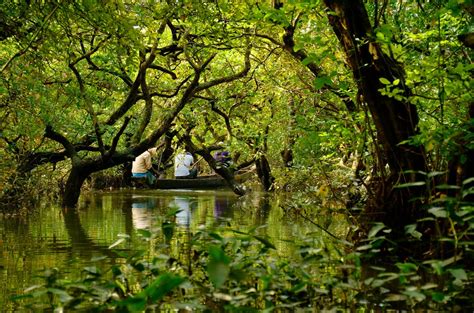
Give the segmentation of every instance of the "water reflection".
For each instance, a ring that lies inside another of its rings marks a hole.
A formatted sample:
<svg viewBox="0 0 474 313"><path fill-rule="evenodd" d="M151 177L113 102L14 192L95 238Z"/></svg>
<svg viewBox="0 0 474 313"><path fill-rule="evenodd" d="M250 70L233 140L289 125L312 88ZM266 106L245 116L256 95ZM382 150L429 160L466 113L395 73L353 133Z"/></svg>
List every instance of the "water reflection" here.
<svg viewBox="0 0 474 313"><path fill-rule="evenodd" d="M69 238L69 244L58 245L58 244L55 240L49 244L53 251L65 251L71 259L75 253L84 258L91 258L95 256L108 256L113 261L117 255L112 250L108 249L108 245L99 243L89 236L82 226L78 209L64 209L62 210L65 228L67 231Z"/></svg>
<svg viewBox="0 0 474 313"><path fill-rule="evenodd" d="M176 223L179 225L189 227L191 220L191 210L190 206L191 206L189 197L177 196L175 196L173 200L170 204L170 207L176 207L178 210L176 214Z"/></svg>
<svg viewBox="0 0 474 313"><path fill-rule="evenodd" d="M189 253L190 236L203 226L228 225L232 228L245 232L257 228L261 234L269 236L281 254L289 255L294 252L289 240L299 235L314 232L314 227L305 225L299 221L288 218L278 206L278 202L273 196L264 194L252 194L239 199L230 191L170 191L148 190L122 190L110 192L100 192L82 196L77 210L63 210L57 206L49 204L37 209L37 214L14 220L0 217L0 277L5 283L0 286L0 307L9 302L8 308L12 307L8 299L12 293L16 293L38 282L34 280L35 274L41 269L54 267L69 268L70 275L79 275L83 267L93 265L100 266L104 262L109 262L117 257L108 247L117 241L119 235L127 234L131 240L116 247L123 250L134 249L149 249L151 253L169 253L162 249L163 237L153 242L144 240L138 230L145 229L149 230L160 229L172 207L180 209L176 216L176 231L168 251L177 259L186 258L186 264L191 264ZM338 222L331 214L323 218L333 222L329 226L332 233L343 235L347 228L346 224ZM110 256L109 261L93 261L102 255ZM326 234L316 229L321 235L314 238L326 238ZM70 263L71 259L76 259L75 268ZM257 227L268 223L268 227Z"/></svg>
<svg viewBox="0 0 474 313"><path fill-rule="evenodd" d="M216 197L215 200L214 208L213 213L214 211L214 217L217 219L231 218L232 214L232 210L228 208L233 204L231 200L229 198L225 197Z"/></svg>
<svg viewBox="0 0 474 313"><path fill-rule="evenodd" d="M153 209L156 208L156 199L151 197L145 197L138 195L132 195L132 203L131 207L132 215L132 219L133 225L135 229L150 229L153 225L154 216Z"/></svg>

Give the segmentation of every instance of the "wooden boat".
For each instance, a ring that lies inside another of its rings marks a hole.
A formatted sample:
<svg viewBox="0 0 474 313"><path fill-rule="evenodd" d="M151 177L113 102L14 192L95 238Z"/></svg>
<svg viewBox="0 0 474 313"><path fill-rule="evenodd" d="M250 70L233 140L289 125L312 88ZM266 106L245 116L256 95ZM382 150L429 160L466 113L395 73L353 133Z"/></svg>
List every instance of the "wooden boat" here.
<svg viewBox="0 0 474 313"><path fill-rule="evenodd" d="M206 176L200 176L196 178L192 179L158 179L155 183L154 188L161 189L186 189L211 188L224 187L228 185L225 179L218 175L210 175ZM235 175L235 180L240 183L241 183L248 179L253 175L254 171L250 171Z"/></svg>

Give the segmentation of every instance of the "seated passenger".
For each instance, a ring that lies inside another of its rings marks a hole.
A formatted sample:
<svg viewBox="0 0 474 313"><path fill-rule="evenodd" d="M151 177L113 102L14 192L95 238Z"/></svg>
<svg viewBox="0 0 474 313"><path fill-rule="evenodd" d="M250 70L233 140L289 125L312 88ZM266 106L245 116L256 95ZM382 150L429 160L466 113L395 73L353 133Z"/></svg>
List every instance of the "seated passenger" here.
<svg viewBox="0 0 474 313"><path fill-rule="evenodd" d="M232 163L232 159L229 152L227 151L219 151L214 154L214 158L216 161L218 166L221 167L230 167Z"/></svg>
<svg viewBox="0 0 474 313"><path fill-rule="evenodd" d="M184 153L180 153L176 155L175 160L175 165L174 163L175 169L174 174L176 179L192 178L196 178L197 176L197 169L193 167L194 159L191 153L190 152L186 152Z"/></svg>
<svg viewBox="0 0 474 313"><path fill-rule="evenodd" d="M156 179L152 171L152 157L156 155L157 151L157 148L151 148L139 155L135 159L132 163L132 177L145 177L149 185L153 185Z"/></svg>

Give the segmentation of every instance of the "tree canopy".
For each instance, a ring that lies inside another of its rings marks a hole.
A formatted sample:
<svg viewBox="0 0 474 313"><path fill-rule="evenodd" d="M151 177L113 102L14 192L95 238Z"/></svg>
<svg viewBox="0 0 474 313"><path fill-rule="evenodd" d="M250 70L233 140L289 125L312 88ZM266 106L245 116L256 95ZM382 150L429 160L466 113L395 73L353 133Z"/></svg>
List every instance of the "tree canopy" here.
<svg viewBox="0 0 474 313"><path fill-rule="evenodd" d="M247 1L116 1L101 3L94 1L4 3L0 5L1 21L0 83L3 195L5 199L25 193L44 177L52 177L62 185L63 205L74 206L85 181L91 174L126 164L146 149L163 143L168 135L173 149L180 145L191 146L208 161L212 148L223 142L243 162L255 162L265 190L331 188L350 195L350 184L366 185L367 207L386 213L384 218L396 227L401 212L413 219L418 218L420 205L410 199L433 196L432 190L425 185L429 173L439 173L432 182L463 186L463 181L473 176L471 164L473 160L472 132L473 120L471 42L472 7L464 1L319 1Z"/></svg>

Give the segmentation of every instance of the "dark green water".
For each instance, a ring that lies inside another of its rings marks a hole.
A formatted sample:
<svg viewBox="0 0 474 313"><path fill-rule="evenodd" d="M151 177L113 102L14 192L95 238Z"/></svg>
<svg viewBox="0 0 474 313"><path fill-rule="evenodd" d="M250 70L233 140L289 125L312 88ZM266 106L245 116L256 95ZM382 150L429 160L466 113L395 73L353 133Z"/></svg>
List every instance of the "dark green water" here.
<svg viewBox="0 0 474 313"><path fill-rule="evenodd" d="M203 227L213 227L223 224L229 225L234 229L245 231L256 228L260 234L268 236L280 253L291 258L294 251L292 240L307 233L321 240L332 240L325 233L304 219L288 218L281 206L281 198L255 193L239 199L229 190L211 191L198 191L121 190L119 191L89 193L81 197L79 207L74 210L63 210L57 205L44 205L40 208L36 208L31 215L19 218L0 217L0 306L3 312L15 311L15 303L9 300L12 296L21 294L26 288L42 282L36 275L46 268L58 268L66 272L66 278L73 279L79 275L84 267L120 261L109 247L122 238L128 239L114 247L123 251L145 249L151 254L169 253L178 256L182 254L189 234ZM177 233L169 246L164 244L164 239L147 240L142 236L143 230L159 231L161 224L172 207L181 211L176 214ZM324 224L332 233L343 237L347 230L347 225L343 217L331 217L322 214L316 222Z"/></svg>

